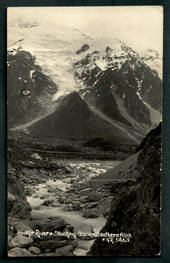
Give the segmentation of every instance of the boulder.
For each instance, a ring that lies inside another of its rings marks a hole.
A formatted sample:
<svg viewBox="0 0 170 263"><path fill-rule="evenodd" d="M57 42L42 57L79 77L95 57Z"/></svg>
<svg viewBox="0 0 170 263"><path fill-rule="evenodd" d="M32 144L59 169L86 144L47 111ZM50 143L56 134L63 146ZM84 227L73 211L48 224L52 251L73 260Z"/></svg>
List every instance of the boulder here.
<svg viewBox="0 0 170 263"><path fill-rule="evenodd" d="M62 204L64 204L66 200L66 198L62 196L60 197L59 197L58 201Z"/></svg>
<svg viewBox="0 0 170 263"><path fill-rule="evenodd" d="M45 200L42 204L43 206L47 206L51 205L54 201L52 200Z"/></svg>
<svg viewBox="0 0 170 263"><path fill-rule="evenodd" d="M33 239L30 237L22 236L18 234L16 234L18 235L11 240L10 241L8 244L9 248L12 248L17 247L24 248L22 247L26 248L31 246L33 242Z"/></svg>
<svg viewBox="0 0 170 263"><path fill-rule="evenodd" d="M48 197L49 196L45 194L41 196L40 195L40 199L44 199Z"/></svg>
<svg viewBox="0 0 170 263"><path fill-rule="evenodd" d="M35 218L37 219L33 219L31 222L31 227L34 231L38 230L43 232L44 231L44 227L46 224L47 226L50 221L48 218Z"/></svg>
<svg viewBox="0 0 170 263"><path fill-rule="evenodd" d="M65 183L69 183L70 185L71 181L71 178L67 178L62 181Z"/></svg>
<svg viewBox="0 0 170 263"><path fill-rule="evenodd" d="M75 203L72 205L72 209L75 211L77 211L81 209L81 208L79 203Z"/></svg>
<svg viewBox="0 0 170 263"><path fill-rule="evenodd" d="M68 243L68 240L43 240L45 241L40 241L40 242L39 244L41 249L43 250L50 249L52 251L57 248L58 248L68 245L69 241Z"/></svg>
<svg viewBox="0 0 170 263"><path fill-rule="evenodd" d="M55 201L51 204L51 207L61 207L61 204L57 203L59 202L57 201L53 200Z"/></svg>
<svg viewBox="0 0 170 263"><path fill-rule="evenodd" d="M86 256L87 252L87 250L79 248L78 248L74 250L73 254L76 256Z"/></svg>
<svg viewBox="0 0 170 263"><path fill-rule="evenodd" d="M28 250L29 252L33 254L38 255L42 252L41 251L39 248L35 246L31 246Z"/></svg>
<svg viewBox="0 0 170 263"><path fill-rule="evenodd" d="M40 197L39 196L38 194L35 194L31 197L36 198Z"/></svg>
<svg viewBox="0 0 170 263"><path fill-rule="evenodd" d="M64 230L67 225L67 221L66 223L65 220L60 217L53 217L55 218L51 218L49 219L47 218L35 220L32 221L32 226L33 230L39 229L38 230L42 232L44 232L42 231L49 232L60 231Z"/></svg>
<svg viewBox="0 0 170 263"><path fill-rule="evenodd" d="M16 198L16 202L15 202L13 207L11 211L10 212L10 216L14 216L14 217L26 219L31 218L31 208L28 202L26 202L18 201Z"/></svg>
<svg viewBox="0 0 170 263"><path fill-rule="evenodd" d="M96 207L98 204L98 202L90 202L91 203L86 205L86 207L89 209Z"/></svg>
<svg viewBox="0 0 170 263"><path fill-rule="evenodd" d="M65 226L66 228L67 222L65 220L60 217L55 217L57 218L53 218L45 227L45 231L49 231L49 232L51 231L64 230Z"/></svg>
<svg viewBox="0 0 170 263"><path fill-rule="evenodd" d="M56 193L56 189L49 188L47 191L49 193Z"/></svg>
<svg viewBox="0 0 170 263"><path fill-rule="evenodd" d="M68 224L65 229L70 232L73 232L74 227L72 225Z"/></svg>
<svg viewBox="0 0 170 263"><path fill-rule="evenodd" d="M14 248L9 250L8 253L8 257L30 257L32 256L30 252L26 249L24 248L16 247Z"/></svg>
<svg viewBox="0 0 170 263"><path fill-rule="evenodd" d="M62 196L64 192L60 189L58 188L50 188L46 191L49 193L54 193L56 197L57 196Z"/></svg>
<svg viewBox="0 0 170 263"><path fill-rule="evenodd" d="M56 256L73 256L73 247L71 245L67 245L67 246L61 248L57 248L55 251Z"/></svg>
<svg viewBox="0 0 170 263"><path fill-rule="evenodd" d="M30 156L33 158L38 160L42 160L41 156L37 153L34 153Z"/></svg>
<svg viewBox="0 0 170 263"><path fill-rule="evenodd" d="M90 193L87 198L87 201L91 202L95 202L99 201L102 197L103 196L99 193Z"/></svg>

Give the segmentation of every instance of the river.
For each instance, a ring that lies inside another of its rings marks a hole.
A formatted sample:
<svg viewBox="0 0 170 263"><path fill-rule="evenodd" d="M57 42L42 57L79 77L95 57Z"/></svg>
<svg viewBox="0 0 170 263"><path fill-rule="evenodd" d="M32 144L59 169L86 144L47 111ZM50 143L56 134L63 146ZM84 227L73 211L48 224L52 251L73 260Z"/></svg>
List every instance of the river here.
<svg viewBox="0 0 170 263"><path fill-rule="evenodd" d="M30 204L32 208L32 218L45 218L54 217L58 216L62 218L69 224L73 226L75 231L90 232L99 232L106 223L106 219L102 216L95 218L87 218L83 217L81 211L69 211L65 210L65 204L58 201L61 195L64 196L67 191L72 187L72 182L69 174L68 179L58 179L54 180L50 179L45 182L41 183L34 187L36 192L31 196L27 197L27 199ZM107 171L109 169L114 167L120 163L117 161L99 161L81 160L79 161L75 160L71 160L66 163L73 169L74 180L76 179L79 184L89 180L89 179ZM76 255L86 255L92 244L95 240L86 240L78 239L78 246L73 253ZM55 206L50 205L46 206L42 205L44 200L48 200L55 201ZM82 177L82 173L83 174L87 175Z"/></svg>

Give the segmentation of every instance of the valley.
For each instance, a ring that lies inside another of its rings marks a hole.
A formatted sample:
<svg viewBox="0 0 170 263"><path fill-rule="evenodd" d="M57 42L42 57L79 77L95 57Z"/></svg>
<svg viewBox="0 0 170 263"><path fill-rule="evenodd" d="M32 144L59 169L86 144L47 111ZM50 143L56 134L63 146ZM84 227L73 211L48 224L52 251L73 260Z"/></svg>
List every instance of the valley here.
<svg viewBox="0 0 170 263"><path fill-rule="evenodd" d="M37 230L42 231L48 228L47 227L43 229L43 225L47 222L53 221L56 218L63 220L71 233L78 235L79 232L89 235L91 233L99 232L106 222L110 208L111 201L110 190L111 180L106 179L105 183L102 187L92 180L108 170L118 165L121 161L105 160L99 160L77 159L77 157L70 159L56 158L57 152L51 154L48 150L48 157L45 151L40 152L36 148L31 153L28 149L20 146L20 148L15 147L10 149L8 160L10 164L8 168L9 175L16 172L24 186L26 196L31 208L31 218L28 222L27 219L17 219L19 227L18 231L22 229L22 223L28 231L31 226L35 231L35 226L37 226ZM86 237L76 238L76 247L74 243L72 250L72 255L77 256L85 256L89 250L95 238ZM41 247L41 241L38 247L41 252L38 256L56 256L54 249L44 249L45 245ZM16 234L9 230L9 247L15 235ZM17 161L14 157L16 155L12 152L18 150L20 153L22 150L22 158L18 160L18 154L16 154ZM66 242L63 247L63 252L66 256L68 252L64 252L65 244L71 243L70 238L66 238ZM9 224L11 225L13 221L9 217ZM31 246L37 246L36 240L34 242ZM40 225L36 225L38 220L41 220ZM61 243L60 253L62 254L62 241ZM15 255L15 249L13 253L9 252L10 255ZM30 256L36 256L33 252ZM53 242L55 243L55 238L52 238ZM49 239L47 239L47 247L48 245ZM71 255L70 250L68 254ZM26 250L27 246L24 247Z"/></svg>
<svg viewBox="0 0 170 263"><path fill-rule="evenodd" d="M160 246L156 243L159 238L159 216L160 196L155 194L159 192L160 182L160 166L159 162L160 154L160 133L161 125L152 130L138 147L134 153L124 160L104 159L57 158L57 151L50 153L49 149L39 152L37 147L38 143L36 140L36 148L31 150L22 143L16 143L9 141L8 148L8 253L9 257L18 257L27 256L31 257L44 256L53 257L60 256L115 255L119 254L124 255L130 251L132 255L138 255L143 251L147 255L151 253L156 254ZM100 234L105 233L117 234L124 233L133 237L129 244L121 240L115 243L114 247L104 239L100 238ZM147 243L143 240L143 232L148 241L153 238L152 234L157 231L153 241L155 245L152 251L152 245L146 248ZM136 231L139 231L141 220L143 229L140 236L136 236ZM147 236L144 229L149 227L147 222L151 222L153 227L148 229ZM134 215L136 219L132 226L130 215ZM147 220L143 222L143 214ZM146 250L142 250L143 245Z"/></svg>
<svg viewBox="0 0 170 263"><path fill-rule="evenodd" d="M160 210L161 156L162 66L162 54L152 49L141 49L131 45L123 40L115 38L114 32L103 37L89 35L78 29L64 26L49 22L48 26L42 21L27 21L19 17L8 21L7 79L7 160L8 204L8 257L102 256L154 256L160 254Z"/></svg>

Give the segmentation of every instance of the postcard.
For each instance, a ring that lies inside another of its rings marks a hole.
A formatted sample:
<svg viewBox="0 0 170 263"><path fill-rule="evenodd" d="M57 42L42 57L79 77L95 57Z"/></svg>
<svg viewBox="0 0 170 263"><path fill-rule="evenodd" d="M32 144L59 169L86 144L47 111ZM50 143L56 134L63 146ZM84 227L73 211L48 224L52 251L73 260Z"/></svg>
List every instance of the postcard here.
<svg viewBox="0 0 170 263"><path fill-rule="evenodd" d="M93 6L56 7L9 7L7 14L7 102L8 148L7 152L8 170L7 176L8 190L8 257L18 257L113 256L159 256L161 252L160 241L161 195L161 139L162 107L163 15L163 6Z"/></svg>

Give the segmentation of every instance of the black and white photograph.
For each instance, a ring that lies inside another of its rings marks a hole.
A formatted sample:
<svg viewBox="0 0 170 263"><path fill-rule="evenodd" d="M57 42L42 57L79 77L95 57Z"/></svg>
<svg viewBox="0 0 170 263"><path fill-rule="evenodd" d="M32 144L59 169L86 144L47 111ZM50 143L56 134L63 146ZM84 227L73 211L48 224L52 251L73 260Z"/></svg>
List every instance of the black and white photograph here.
<svg viewBox="0 0 170 263"><path fill-rule="evenodd" d="M163 6L134 6L94 6L8 7L7 14L7 179L8 201L8 257L58 257L129 256L161 256L161 245L161 163L162 147L161 149L163 69Z"/></svg>

